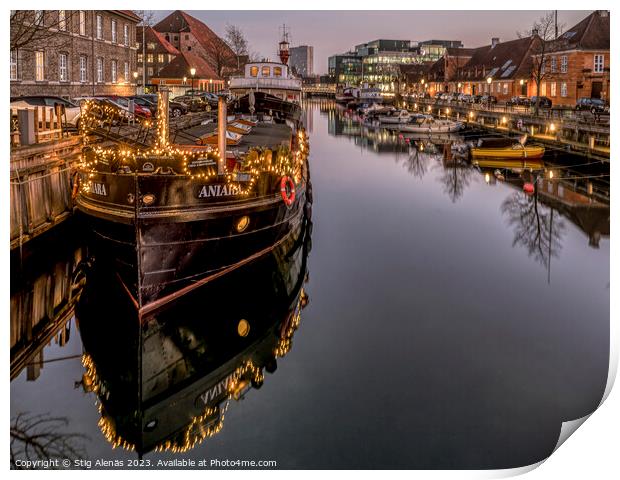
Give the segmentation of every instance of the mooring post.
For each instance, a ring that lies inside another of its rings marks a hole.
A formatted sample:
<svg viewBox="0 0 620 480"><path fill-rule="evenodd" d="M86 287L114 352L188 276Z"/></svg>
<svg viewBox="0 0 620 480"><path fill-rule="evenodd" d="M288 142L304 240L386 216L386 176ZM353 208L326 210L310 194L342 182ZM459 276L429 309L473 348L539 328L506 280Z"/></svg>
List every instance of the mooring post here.
<svg viewBox="0 0 620 480"><path fill-rule="evenodd" d="M223 96L219 96L218 101L218 150L219 154L218 169L218 174L221 175L225 173L226 151L226 139L227 117L227 107L226 100Z"/></svg>

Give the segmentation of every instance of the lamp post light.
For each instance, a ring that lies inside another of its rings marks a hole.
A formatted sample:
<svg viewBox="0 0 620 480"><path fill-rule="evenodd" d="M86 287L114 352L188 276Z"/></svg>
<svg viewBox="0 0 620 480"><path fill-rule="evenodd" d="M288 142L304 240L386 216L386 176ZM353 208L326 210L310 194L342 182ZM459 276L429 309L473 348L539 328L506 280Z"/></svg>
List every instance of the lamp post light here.
<svg viewBox="0 0 620 480"><path fill-rule="evenodd" d="M213 86L212 88L213 83L213 79L211 79L213 78L209 79L209 85L210 83L209 91L212 92L213 90Z"/></svg>
<svg viewBox="0 0 620 480"><path fill-rule="evenodd" d="M134 83L136 88L136 92L138 92L137 80L138 76L138 72L136 71L133 72Z"/></svg>
<svg viewBox="0 0 620 480"><path fill-rule="evenodd" d="M192 86L192 97L193 97L195 93L194 90L194 77L196 73L196 68L192 67L190 70L190 72L192 79L191 88Z"/></svg>

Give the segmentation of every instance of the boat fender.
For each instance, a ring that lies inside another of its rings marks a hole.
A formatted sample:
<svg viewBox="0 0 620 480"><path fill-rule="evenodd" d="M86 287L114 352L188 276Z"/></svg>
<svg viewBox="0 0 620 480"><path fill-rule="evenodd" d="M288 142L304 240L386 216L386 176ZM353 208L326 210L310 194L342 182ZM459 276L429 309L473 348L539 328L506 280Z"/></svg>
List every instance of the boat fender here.
<svg viewBox="0 0 620 480"><path fill-rule="evenodd" d="M79 172L75 172L73 176L73 178L72 200L76 200L79 191L80 183L80 177Z"/></svg>
<svg viewBox="0 0 620 480"><path fill-rule="evenodd" d="M529 182L523 184L523 190L527 195L531 195L534 194L535 189L534 184L533 184Z"/></svg>
<svg viewBox="0 0 620 480"><path fill-rule="evenodd" d="M281 180L280 185L281 195L284 202L287 207L291 206L295 199L295 185L292 179L288 176L283 176ZM287 185L288 187L288 194L287 191Z"/></svg>
<svg viewBox="0 0 620 480"><path fill-rule="evenodd" d="M304 206L304 210L305 218L307 219L311 219L312 217L312 204L308 203L307 202Z"/></svg>

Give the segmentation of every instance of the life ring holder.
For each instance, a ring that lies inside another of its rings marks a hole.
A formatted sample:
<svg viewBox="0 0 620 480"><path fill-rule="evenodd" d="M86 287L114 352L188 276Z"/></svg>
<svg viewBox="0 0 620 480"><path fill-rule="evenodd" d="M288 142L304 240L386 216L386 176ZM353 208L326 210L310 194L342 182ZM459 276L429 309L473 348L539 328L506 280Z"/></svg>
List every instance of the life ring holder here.
<svg viewBox="0 0 620 480"><path fill-rule="evenodd" d="M280 188L281 194L283 201L287 207L290 207L293 203L295 199L295 186L294 182L291 177L287 176L283 176L280 182ZM286 191L288 186L288 192Z"/></svg>

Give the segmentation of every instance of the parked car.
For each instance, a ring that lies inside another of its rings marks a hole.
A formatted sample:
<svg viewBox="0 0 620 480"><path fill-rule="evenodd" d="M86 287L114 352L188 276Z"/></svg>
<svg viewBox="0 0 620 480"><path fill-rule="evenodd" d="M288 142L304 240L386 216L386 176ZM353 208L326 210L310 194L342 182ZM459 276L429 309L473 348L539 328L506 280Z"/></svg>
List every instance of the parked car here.
<svg viewBox="0 0 620 480"><path fill-rule="evenodd" d="M183 96L178 96L173 99L174 102L179 102L184 104L188 107L190 111L194 112L199 111L210 111L212 108L210 103L201 96L195 95L196 96L188 95L181 95Z"/></svg>
<svg viewBox="0 0 620 480"><path fill-rule="evenodd" d="M61 105L65 108L66 121L69 126L79 128L80 110L79 104L73 102L58 96L48 96L42 95L40 96L29 96L11 97L10 102L11 109L19 109L30 108L38 106L43 106L52 108L57 104Z"/></svg>
<svg viewBox="0 0 620 480"><path fill-rule="evenodd" d="M129 98L123 97L116 95L108 95L100 97L106 99L123 110L130 115L131 113L129 109ZM139 118L150 119L152 116L150 109L140 105L134 102L134 112L135 116Z"/></svg>
<svg viewBox="0 0 620 480"><path fill-rule="evenodd" d="M538 97L533 95L530 99L530 106L535 106L537 102L537 98L539 99L538 103L539 107L544 108L551 108L552 106L552 101L547 97L542 96Z"/></svg>
<svg viewBox="0 0 620 480"><path fill-rule="evenodd" d="M495 96L489 95L483 95L480 100L480 103L483 104L497 104L497 99Z"/></svg>
<svg viewBox="0 0 620 480"><path fill-rule="evenodd" d="M609 114L609 104L600 98L583 97L578 99L574 110L581 111L589 111L592 113L604 113Z"/></svg>
<svg viewBox="0 0 620 480"><path fill-rule="evenodd" d="M515 96L511 97L511 99L506 102L507 106L529 106L530 104L530 100L527 96L523 95L519 95L521 96Z"/></svg>
<svg viewBox="0 0 620 480"><path fill-rule="evenodd" d="M483 95L472 95L470 98L470 103L480 103L482 96Z"/></svg>
<svg viewBox="0 0 620 480"><path fill-rule="evenodd" d="M149 94L145 94L128 97L133 100L137 103L148 108L153 116L155 116L157 112L157 95ZM174 117L178 117L188 113L189 109L187 105L183 103L172 100L169 100L169 108L170 116Z"/></svg>

